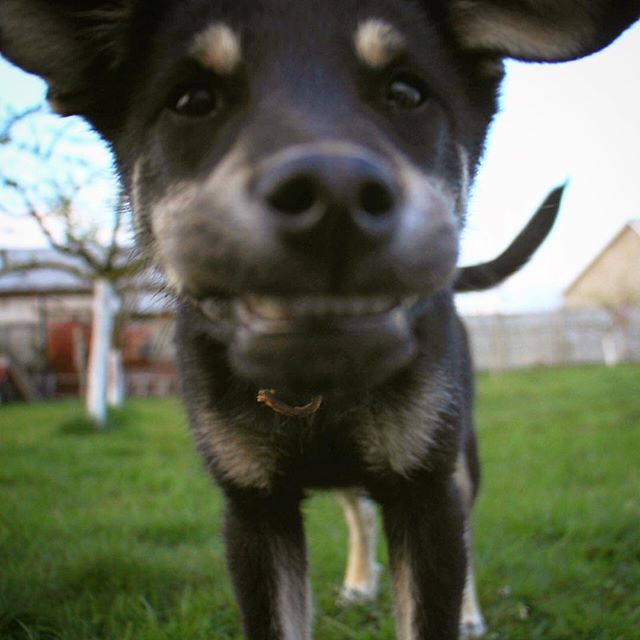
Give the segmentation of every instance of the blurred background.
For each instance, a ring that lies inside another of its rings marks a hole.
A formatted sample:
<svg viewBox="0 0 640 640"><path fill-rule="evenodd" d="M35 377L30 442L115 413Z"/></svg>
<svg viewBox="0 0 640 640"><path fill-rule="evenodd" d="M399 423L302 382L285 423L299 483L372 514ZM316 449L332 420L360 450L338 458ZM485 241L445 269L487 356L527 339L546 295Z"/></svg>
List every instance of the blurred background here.
<svg viewBox="0 0 640 640"><path fill-rule="evenodd" d="M224 508L191 444L176 394L172 305L156 273L145 269L135 254L129 215L119 195L108 150L79 119L59 119L46 109L43 83L0 60L0 637L4 640L238 640L242 638L220 537ZM474 519L474 547L481 603L489 626L488 640L632 640L640 627L638 524L640 517L640 176L640 28L638 24L604 52L575 63L552 65L509 64L501 102L470 204L461 264L493 259L509 244L553 187L568 182L558 221L548 240L525 269L496 290L459 296L457 303L469 328L478 376L477 424L485 479ZM346 532L335 500L315 494L305 508L316 610L314 636L320 640L386 640L393 635L389 578L383 570L379 603L345 608L336 602L344 563Z"/></svg>
<svg viewBox="0 0 640 640"><path fill-rule="evenodd" d="M471 200L463 247L463 265L493 258L507 246L552 187L568 182L560 216L549 239L527 267L495 291L458 296L458 304L470 328L476 365L483 371L532 366L640 360L640 191L638 187L638 150L640 146L640 27L636 26L603 52L574 63L553 65L510 63L500 105ZM172 310L155 274L134 275L129 214L120 208L109 151L79 119L58 119L46 111L43 82L0 60L0 378L1 400L53 397L86 392L97 280L111 285L101 299L102 311L112 308L108 339L112 373L118 370L111 394L162 395L175 393L175 375L172 363Z"/></svg>

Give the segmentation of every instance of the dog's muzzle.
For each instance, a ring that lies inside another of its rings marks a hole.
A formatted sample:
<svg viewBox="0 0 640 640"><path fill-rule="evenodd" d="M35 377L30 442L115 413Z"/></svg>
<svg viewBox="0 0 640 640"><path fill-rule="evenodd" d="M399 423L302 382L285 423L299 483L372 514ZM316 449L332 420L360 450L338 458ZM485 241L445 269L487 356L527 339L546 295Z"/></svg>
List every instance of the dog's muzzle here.
<svg viewBox="0 0 640 640"><path fill-rule="evenodd" d="M382 297L339 297L311 296L282 298L251 295L236 299L230 304L208 299L199 303L199 307L212 323L212 331L220 331L225 326L224 338L228 345L230 362L236 372L259 385L266 385L294 392L314 392L339 391L341 387L368 387L379 383L409 363L415 354L416 345L412 329L412 321L419 303L415 297L398 300Z"/></svg>
<svg viewBox="0 0 640 640"><path fill-rule="evenodd" d="M445 287L454 271L457 252L457 235L452 199L434 180L407 169L403 172L383 158L354 145L334 143L324 145L294 146L256 163L247 180L225 181L217 175L191 202L186 225L177 214L164 216L174 231L165 236L167 262L210 323L211 335L223 336L233 371L262 387L316 393L377 385L409 363L417 350L411 318L418 291L423 300ZM219 239L210 227L214 226L223 237L222 249L239 258L238 269L234 274L216 249ZM239 224L251 220L251 234L241 235Z"/></svg>

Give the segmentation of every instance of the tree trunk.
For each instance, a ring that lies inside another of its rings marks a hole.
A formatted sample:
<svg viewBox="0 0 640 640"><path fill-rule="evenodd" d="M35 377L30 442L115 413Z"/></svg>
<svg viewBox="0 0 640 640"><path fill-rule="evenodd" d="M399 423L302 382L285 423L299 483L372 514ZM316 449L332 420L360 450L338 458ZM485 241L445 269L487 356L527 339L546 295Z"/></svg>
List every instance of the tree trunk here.
<svg viewBox="0 0 640 640"><path fill-rule="evenodd" d="M109 358L115 313L118 307L118 300L112 284L104 278L94 280L93 291L93 305L92 334L89 358L87 382L86 407L89 416L100 430L106 426L107 409L107 384L109 364Z"/></svg>
<svg viewBox="0 0 640 640"><path fill-rule="evenodd" d="M107 397L108 405L112 407L119 407L123 404L125 393L125 385L122 361L122 352L118 349L110 349L109 354L108 378L107 385Z"/></svg>

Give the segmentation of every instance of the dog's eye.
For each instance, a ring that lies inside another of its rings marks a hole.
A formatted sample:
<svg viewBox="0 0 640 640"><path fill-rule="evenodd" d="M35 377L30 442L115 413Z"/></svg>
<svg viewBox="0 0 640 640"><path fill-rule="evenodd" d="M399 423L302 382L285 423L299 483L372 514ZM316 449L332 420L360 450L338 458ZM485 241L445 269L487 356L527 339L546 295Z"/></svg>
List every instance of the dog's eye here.
<svg viewBox="0 0 640 640"><path fill-rule="evenodd" d="M423 104L428 98L428 93L424 84L419 78L408 74L402 74L392 78L386 87L385 102L389 108L396 110L408 110L417 108Z"/></svg>
<svg viewBox="0 0 640 640"><path fill-rule="evenodd" d="M221 106L221 99L219 95L215 90L205 86L195 86L187 88L183 88L175 92L170 98L168 104L169 109L180 115L190 117L204 117L212 114L218 111Z"/></svg>

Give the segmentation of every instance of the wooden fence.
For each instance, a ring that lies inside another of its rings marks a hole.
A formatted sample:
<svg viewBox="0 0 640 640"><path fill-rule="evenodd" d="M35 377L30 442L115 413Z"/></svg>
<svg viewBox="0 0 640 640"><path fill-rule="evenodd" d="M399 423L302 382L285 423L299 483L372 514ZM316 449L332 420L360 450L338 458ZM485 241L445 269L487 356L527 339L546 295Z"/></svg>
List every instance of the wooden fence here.
<svg viewBox="0 0 640 640"><path fill-rule="evenodd" d="M518 315L469 316L464 319L470 334L475 365L477 369L494 371L537 366L554 366L593 363L603 363L611 365L624 361L640 361L640 309L636 308L615 316L604 310L557 311L553 313Z"/></svg>

